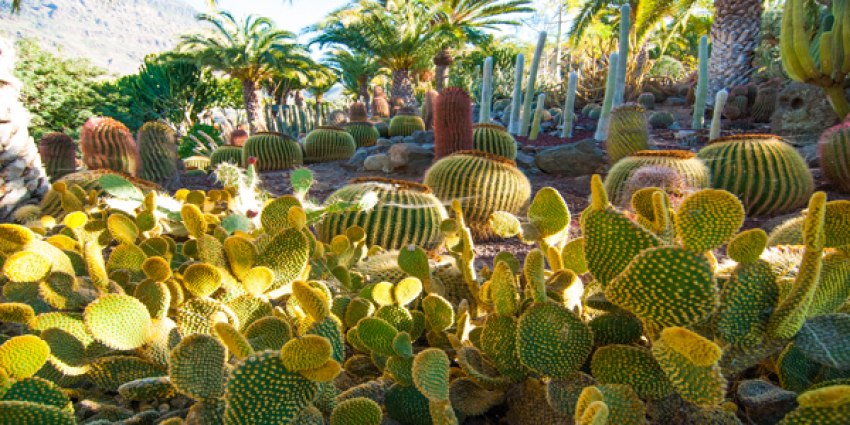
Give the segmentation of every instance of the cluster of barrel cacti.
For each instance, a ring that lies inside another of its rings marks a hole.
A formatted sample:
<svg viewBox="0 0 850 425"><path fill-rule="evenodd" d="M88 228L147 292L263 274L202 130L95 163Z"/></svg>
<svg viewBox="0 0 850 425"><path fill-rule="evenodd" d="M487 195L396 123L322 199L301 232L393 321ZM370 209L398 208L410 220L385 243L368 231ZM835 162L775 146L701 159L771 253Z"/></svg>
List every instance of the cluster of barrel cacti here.
<svg viewBox="0 0 850 425"><path fill-rule="evenodd" d="M805 213L769 235L758 228L741 232L746 205L729 191L700 188L708 184L707 167L690 154L637 152L626 159L680 172L695 188L675 204L663 189L649 187L632 192L627 213L611 204L601 178L593 177L591 203L572 230L573 215L557 190L543 187L529 203L530 188L513 173L509 160L492 154L461 151L440 160L429 172L425 185L377 178L355 180L332 196L334 206L374 197L374 208L357 213L327 210L318 219L311 207L288 195L266 202L251 221L233 213L238 190L178 191L172 198L102 171L98 187L68 178L53 185L61 210L22 225L0 224L3 287L0 320L13 324L0 339L0 422L17 424L132 423L201 424L456 424L498 408L510 423L742 423L736 414L745 415L727 392L733 382L773 372L784 389L799 393L799 406L787 415L782 424L841 424L850 405L848 285L850 270L850 202L812 195ZM473 236L486 228L492 237L517 237L535 246L522 261L510 252L498 252L491 266L479 267ZM465 180L447 177L454 169L475 170L464 179L491 182L470 198ZM98 190L129 196L131 206L110 202ZM189 400L166 409L153 409L180 394ZM723 247L728 259L718 263L717 252ZM440 259L427 253L443 251L449 255ZM768 247L782 237L784 245Z"/></svg>
<svg viewBox="0 0 850 425"><path fill-rule="evenodd" d="M751 118L753 122L760 123L766 123L770 122L770 118L776 108L779 97L779 92L781 84L781 80L777 79L773 79L760 84L750 83L746 85L732 87L729 91L728 99L725 106L722 110L723 116L731 120L744 119Z"/></svg>

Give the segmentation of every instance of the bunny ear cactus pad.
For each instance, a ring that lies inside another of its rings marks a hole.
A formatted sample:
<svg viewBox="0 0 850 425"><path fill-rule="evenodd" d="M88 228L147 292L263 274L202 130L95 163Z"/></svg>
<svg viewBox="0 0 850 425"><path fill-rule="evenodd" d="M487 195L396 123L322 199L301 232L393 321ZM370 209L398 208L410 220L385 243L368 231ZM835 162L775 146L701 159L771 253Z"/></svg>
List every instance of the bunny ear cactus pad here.
<svg viewBox="0 0 850 425"><path fill-rule="evenodd" d="M720 307L716 316L716 330L719 336L725 341L733 344L747 346L757 344L763 337L769 315L778 301L779 295L776 281L777 277L769 263L759 259L749 263L742 263L734 271L722 290ZM736 238L729 246L732 250L733 243L740 239Z"/></svg>
<svg viewBox="0 0 850 425"><path fill-rule="evenodd" d="M653 357L650 351L643 348L624 345L610 345L598 349L594 354L591 364L592 375L603 384L622 384L631 386L640 397L645 398L660 399L668 396L674 392L664 371Z"/></svg>
<svg viewBox="0 0 850 425"><path fill-rule="evenodd" d="M283 423L290 423L318 396L319 384L304 377L297 372L289 370L279 354L273 351L265 351L248 356L237 365L227 382L225 398L227 402L224 420L224 425L277 425Z"/></svg>
<svg viewBox="0 0 850 425"><path fill-rule="evenodd" d="M307 370L319 368L327 362L331 357L333 353L333 348L328 339L317 335L304 335L306 336L291 340L282 347L280 354L284 367L291 371Z"/></svg>
<svg viewBox="0 0 850 425"><path fill-rule="evenodd" d="M675 218L676 233L682 240L684 247L694 252L705 252L716 248L731 239L743 224L745 216L743 205L734 195L726 191L706 189L698 192L686 198L678 208Z"/></svg>
<svg viewBox="0 0 850 425"><path fill-rule="evenodd" d="M805 356L814 361L829 367L843 370L850 369L850 323L850 315L839 313L818 316L807 320L795 337L795 345Z"/></svg>
<svg viewBox="0 0 850 425"><path fill-rule="evenodd" d="M378 425L381 423L383 414L380 405L374 401L370 399L362 397L356 397L341 401L333 411L330 418L330 425Z"/></svg>
<svg viewBox="0 0 850 425"><path fill-rule="evenodd" d="M432 402L439 402L449 399L449 385L450 363L449 359L443 350L435 348L429 348L419 353L415 358L413 362L413 380L416 388Z"/></svg>
<svg viewBox="0 0 850 425"><path fill-rule="evenodd" d="M713 406L719 404L723 399L726 393L727 382L721 373L718 364L721 354L720 348L710 341L686 329L679 327L670 327L661 332L661 337L652 344L652 351L659 364L666 373L671 383L678 393L686 400L701 406Z"/></svg>
<svg viewBox="0 0 850 425"><path fill-rule="evenodd" d="M709 316L715 309L718 303L717 285L713 276L712 268L708 261L700 255L678 247L659 247L647 249L634 258L625 271L614 279L605 291L608 300L620 307L630 311L646 322L662 326L684 326L699 322Z"/></svg>
<svg viewBox="0 0 850 425"><path fill-rule="evenodd" d="M558 191L550 187L544 187L537 192L528 210L528 219L540 232L544 238L560 234L569 226L571 218L569 210L564 200Z"/></svg>
<svg viewBox="0 0 850 425"><path fill-rule="evenodd" d="M146 342L151 325L151 316L146 306L135 297L124 295L107 294L101 297L88 305L84 312L84 321L87 329L94 338L108 347L115 350L131 350L141 347Z"/></svg>
<svg viewBox="0 0 850 425"><path fill-rule="evenodd" d="M50 348L47 343L35 336L31 335L24 335L11 338L0 346L0 371L4 372L9 377L15 379L21 379L29 377L38 372L47 360L50 353Z"/></svg>
<svg viewBox="0 0 850 425"><path fill-rule="evenodd" d="M38 282L45 279L50 271L51 265L49 261L40 255L32 252L22 251L14 254L7 259L3 265L3 274L9 281L18 283L27 282Z"/></svg>
<svg viewBox="0 0 850 425"><path fill-rule="evenodd" d="M579 369L591 352L593 341L591 329L571 312L564 307L554 304L534 304L520 317L516 333L518 354L522 364L544 376L556 379L567 379Z"/></svg>
<svg viewBox="0 0 850 425"><path fill-rule="evenodd" d="M202 334L195 334L185 338L172 350L170 358L169 377L177 390L197 400L219 398L224 395L225 375L226 349L224 345L213 337Z"/></svg>
<svg viewBox="0 0 850 425"><path fill-rule="evenodd" d="M57 407L24 401L0 401L0 425L75 425L77 421L73 413Z"/></svg>
<svg viewBox="0 0 850 425"><path fill-rule="evenodd" d="M768 245L768 235L763 229L751 229L740 233L733 238L729 243L727 247L727 254L730 258L739 263L748 264L753 263L758 260Z"/></svg>
<svg viewBox="0 0 850 425"><path fill-rule="evenodd" d="M834 385L805 392L797 398L799 406L784 417L778 424L783 425L838 425L846 423L848 415L850 415L850 385Z"/></svg>
<svg viewBox="0 0 850 425"><path fill-rule="evenodd" d="M270 289L288 288L290 284L302 275L310 256L310 244L305 235L298 229L287 229L280 232L272 238L257 259L257 266L267 267L275 273L275 280Z"/></svg>

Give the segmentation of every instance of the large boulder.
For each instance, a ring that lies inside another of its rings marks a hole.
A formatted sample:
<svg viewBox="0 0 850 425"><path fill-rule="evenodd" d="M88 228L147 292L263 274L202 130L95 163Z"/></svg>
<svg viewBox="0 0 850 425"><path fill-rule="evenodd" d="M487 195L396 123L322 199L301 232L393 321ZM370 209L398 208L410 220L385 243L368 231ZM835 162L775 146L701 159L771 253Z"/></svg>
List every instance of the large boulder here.
<svg viewBox="0 0 850 425"><path fill-rule="evenodd" d="M572 177L596 173L595 172L606 163L603 151L598 147L595 139L586 139L576 143L554 147L538 152L535 161L535 165L541 170L547 173L553 174L557 174L568 177Z"/></svg>
<svg viewBox="0 0 850 425"><path fill-rule="evenodd" d="M785 390L770 383L762 380L747 380L740 383L738 390L738 397L748 417L758 425L773 425L777 423L787 414L798 406L796 393Z"/></svg>
<svg viewBox="0 0 850 425"><path fill-rule="evenodd" d="M435 152L415 143L402 143L391 146L388 152L390 163L390 168L395 172L420 175L424 174L425 170L430 167L434 160Z"/></svg>
<svg viewBox="0 0 850 425"><path fill-rule="evenodd" d="M370 171L378 171L389 172L391 162L388 155L384 154L376 154L378 155L373 155L366 158L363 164L363 169Z"/></svg>
<svg viewBox="0 0 850 425"><path fill-rule="evenodd" d="M816 86L797 82L793 82L780 92L776 110L770 118L771 134L782 136L787 141L795 145L800 146L816 143L821 134L827 129L841 122L833 109L826 95L821 88Z"/></svg>

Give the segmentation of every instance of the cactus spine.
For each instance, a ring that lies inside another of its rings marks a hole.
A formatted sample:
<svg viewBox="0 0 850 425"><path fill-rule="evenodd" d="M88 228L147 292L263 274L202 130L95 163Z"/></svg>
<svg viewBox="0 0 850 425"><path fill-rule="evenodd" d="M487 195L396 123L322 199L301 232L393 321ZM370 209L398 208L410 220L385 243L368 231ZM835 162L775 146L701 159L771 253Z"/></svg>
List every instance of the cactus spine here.
<svg viewBox="0 0 850 425"><path fill-rule="evenodd" d="M615 52L610 55L609 60L609 67L607 79L606 90L602 108L594 138L598 141L602 141L608 139L608 124L610 120L616 81L619 65L619 54Z"/></svg>
<svg viewBox="0 0 850 425"><path fill-rule="evenodd" d="M483 79L481 93L481 99L479 123L489 123L490 119L492 91L493 58L490 56L485 59Z"/></svg>
<svg viewBox="0 0 850 425"><path fill-rule="evenodd" d="M716 96L709 140L713 140L720 137L721 130L722 112L728 97L728 92L725 90L721 90L717 92Z"/></svg>
<svg viewBox="0 0 850 425"><path fill-rule="evenodd" d="M531 116L531 111L533 96L535 92L536 80L542 53L544 49L547 34L546 31L542 31L539 36L538 41L532 61L529 76L522 112L522 116L518 135L524 137L528 135L529 127Z"/></svg>
<svg viewBox="0 0 850 425"><path fill-rule="evenodd" d="M543 115L545 99L545 93L541 93L538 97L537 106L530 134L529 135L529 140L536 140L539 134L541 120Z"/></svg>
<svg viewBox="0 0 850 425"><path fill-rule="evenodd" d="M472 107L470 98L466 92L459 88L447 88L440 93L435 106L434 128L435 146L435 161L458 151L473 149Z"/></svg>
<svg viewBox="0 0 850 425"><path fill-rule="evenodd" d="M64 176L74 172L76 168L76 144L70 136L60 133L53 133L43 137L39 143L39 152L47 174L51 182L55 182Z"/></svg>
<svg viewBox="0 0 850 425"><path fill-rule="evenodd" d="M521 91L525 59L524 54L518 54L516 59L515 80L512 103L511 104L509 125L508 129L510 134L514 135L518 135L518 130L520 114L520 106L522 103L522 91Z"/></svg>
<svg viewBox="0 0 850 425"><path fill-rule="evenodd" d="M707 36L703 35L700 39L699 50L699 77L695 95L696 97L694 108L694 112L692 124L692 129L698 130L702 128L705 113L705 109L708 86L708 49Z"/></svg>
<svg viewBox="0 0 850 425"><path fill-rule="evenodd" d="M572 71L569 76L566 101L563 112L563 127L561 137L565 138L568 137L572 137L573 124L575 116L575 99L578 77L578 72Z"/></svg>
<svg viewBox="0 0 850 425"><path fill-rule="evenodd" d="M629 50L629 35L631 27L630 15L631 11L630 5L626 4L621 7L620 33L619 36L619 63L618 61L616 84L614 94L614 101L613 108L624 103L625 94L626 78L628 64Z"/></svg>
<svg viewBox="0 0 850 425"><path fill-rule="evenodd" d="M83 128L80 143L84 163L90 170L107 169L137 177L141 167L138 148L133 140L132 136L126 126L112 118L102 117L94 117L87 121Z"/></svg>

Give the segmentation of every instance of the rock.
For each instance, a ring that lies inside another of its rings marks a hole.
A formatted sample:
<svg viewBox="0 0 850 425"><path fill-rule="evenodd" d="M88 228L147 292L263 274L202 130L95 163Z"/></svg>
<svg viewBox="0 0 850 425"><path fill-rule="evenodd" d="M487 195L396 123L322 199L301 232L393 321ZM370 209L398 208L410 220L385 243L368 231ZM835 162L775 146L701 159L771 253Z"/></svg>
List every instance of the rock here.
<svg viewBox="0 0 850 425"><path fill-rule="evenodd" d="M435 146L434 143L429 143L425 144L422 144L422 147L433 151Z"/></svg>
<svg viewBox="0 0 850 425"><path fill-rule="evenodd" d="M407 136L403 138L403 143L418 143L417 139L411 135L412 136Z"/></svg>
<svg viewBox="0 0 850 425"><path fill-rule="evenodd" d="M353 156L346 162L340 165L344 168L353 170L357 170L362 167L365 160L369 155L367 148L358 148L355 152Z"/></svg>
<svg viewBox="0 0 850 425"><path fill-rule="evenodd" d="M544 122L540 124L540 126L542 129L546 129L552 126L552 122Z"/></svg>
<svg viewBox="0 0 850 425"><path fill-rule="evenodd" d="M388 154L390 162L390 168L393 172L397 172L420 175L432 165L435 156L434 152L420 145L411 143L395 144L389 149Z"/></svg>
<svg viewBox="0 0 850 425"><path fill-rule="evenodd" d="M673 130L678 130L682 128L680 124L677 122L675 122L669 126L668 125L668 129Z"/></svg>
<svg viewBox="0 0 850 425"><path fill-rule="evenodd" d="M693 136L697 134L697 131L693 130L683 130L675 133L675 138L680 139L685 139L685 138Z"/></svg>
<svg viewBox="0 0 850 425"><path fill-rule="evenodd" d="M831 106L827 97L821 88L816 86L797 82L793 82L780 92L777 108L770 119L771 133L782 136L788 142L800 146L816 143L821 134L828 128L840 123L839 118Z"/></svg>
<svg viewBox="0 0 850 425"><path fill-rule="evenodd" d="M558 174L563 176L572 177L593 174L601 166L605 164L605 159L604 154L594 139L586 139L579 142L572 144L548 148L538 153L534 164L544 172L552 174Z"/></svg>
<svg viewBox="0 0 850 425"><path fill-rule="evenodd" d="M537 148L532 146L524 146L519 150L527 154L536 154L537 152Z"/></svg>
<svg viewBox="0 0 850 425"><path fill-rule="evenodd" d="M740 383L738 390L738 397L748 417L758 425L772 425L777 423L781 420L792 410L798 406L796 393L782 389L766 381L760 380L747 380Z"/></svg>
<svg viewBox="0 0 850 425"><path fill-rule="evenodd" d="M535 161L535 157L524 152L518 152L515 161L517 165L523 168L529 168L533 167Z"/></svg>
<svg viewBox="0 0 850 425"><path fill-rule="evenodd" d="M421 130L417 130L409 137L412 137L412 141L416 143L422 144L426 144L430 142L429 137L429 132ZM433 134L431 131L431 138L433 138Z"/></svg>
<svg viewBox="0 0 850 425"><path fill-rule="evenodd" d="M390 138L391 143L397 144L398 143L405 143L405 136L394 136Z"/></svg>
<svg viewBox="0 0 850 425"><path fill-rule="evenodd" d="M363 164L363 169L370 171L378 171L389 172L391 163L389 156L386 154L377 154L366 158Z"/></svg>
<svg viewBox="0 0 850 425"><path fill-rule="evenodd" d="M388 147L392 145L393 143L392 141L388 139L381 138L377 140L376 145L376 146L381 147Z"/></svg>
<svg viewBox="0 0 850 425"><path fill-rule="evenodd" d="M686 104L686 100L682 98L678 97L668 97L663 103L664 105L669 106L683 106Z"/></svg>
<svg viewBox="0 0 850 425"><path fill-rule="evenodd" d="M800 154L804 159L810 168L819 168L819 159L817 151L817 144L815 143L813 144L807 145L797 149Z"/></svg>

